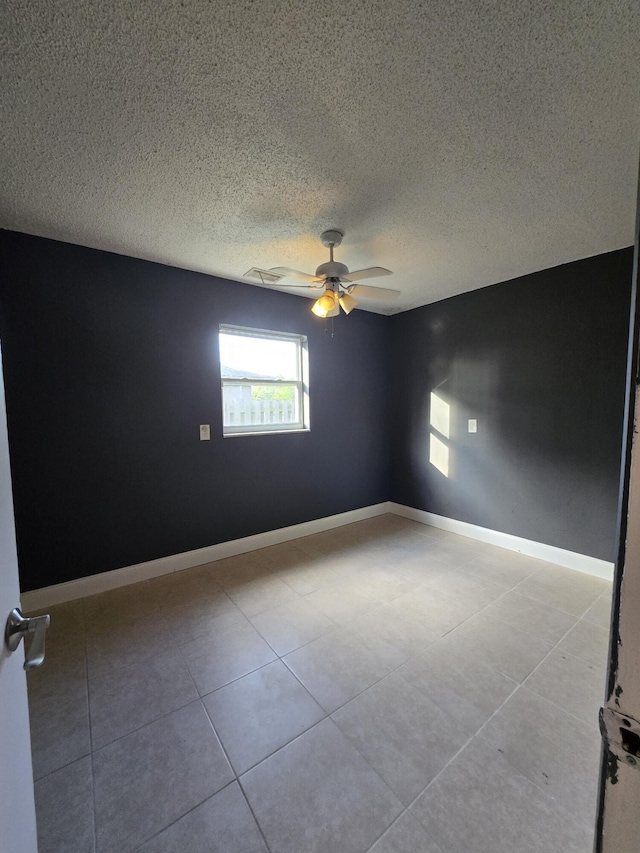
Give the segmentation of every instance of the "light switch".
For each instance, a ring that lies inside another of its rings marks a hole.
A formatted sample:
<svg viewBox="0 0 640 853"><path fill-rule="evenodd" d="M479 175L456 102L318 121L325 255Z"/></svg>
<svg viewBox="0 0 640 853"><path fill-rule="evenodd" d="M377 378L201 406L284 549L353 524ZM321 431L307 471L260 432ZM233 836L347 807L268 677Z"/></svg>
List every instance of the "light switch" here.
<svg viewBox="0 0 640 853"><path fill-rule="evenodd" d="M206 440L210 440L210 424L200 424L200 440L202 441Z"/></svg>
<svg viewBox="0 0 640 853"><path fill-rule="evenodd" d="M468 432L471 433L477 433L477 419L468 419Z"/></svg>

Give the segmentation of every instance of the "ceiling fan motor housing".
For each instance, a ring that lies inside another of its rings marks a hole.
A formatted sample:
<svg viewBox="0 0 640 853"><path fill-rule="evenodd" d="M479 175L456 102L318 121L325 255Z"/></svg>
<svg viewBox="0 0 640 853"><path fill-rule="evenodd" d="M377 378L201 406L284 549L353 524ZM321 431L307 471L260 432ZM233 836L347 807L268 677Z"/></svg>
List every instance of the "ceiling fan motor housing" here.
<svg viewBox="0 0 640 853"><path fill-rule="evenodd" d="M341 244L343 237L343 232L336 229L329 229L322 233L320 238L323 245L328 248L336 247Z"/></svg>
<svg viewBox="0 0 640 853"><path fill-rule="evenodd" d="M320 265L316 270L316 277L321 278L341 278L348 275L348 268L346 265L336 261L329 261Z"/></svg>

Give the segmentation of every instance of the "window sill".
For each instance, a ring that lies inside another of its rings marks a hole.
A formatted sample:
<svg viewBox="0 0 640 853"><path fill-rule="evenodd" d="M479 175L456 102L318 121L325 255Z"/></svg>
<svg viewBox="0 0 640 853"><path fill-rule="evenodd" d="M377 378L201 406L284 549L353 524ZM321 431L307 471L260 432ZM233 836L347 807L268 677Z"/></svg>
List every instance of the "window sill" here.
<svg viewBox="0 0 640 853"><path fill-rule="evenodd" d="M267 430L251 432L250 431L229 433L223 433L223 438L234 438L248 436L255 436L278 435L292 434L309 433L311 429L308 427L301 428L280 430Z"/></svg>

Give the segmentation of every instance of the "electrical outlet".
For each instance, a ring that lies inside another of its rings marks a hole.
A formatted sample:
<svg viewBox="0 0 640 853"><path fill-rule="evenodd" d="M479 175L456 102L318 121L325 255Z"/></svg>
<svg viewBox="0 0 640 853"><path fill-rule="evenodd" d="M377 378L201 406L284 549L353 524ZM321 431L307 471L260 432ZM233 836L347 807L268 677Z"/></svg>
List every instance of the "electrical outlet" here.
<svg viewBox="0 0 640 853"><path fill-rule="evenodd" d="M200 430L200 441L210 440L210 424L201 424L199 428Z"/></svg>
<svg viewBox="0 0 640 853"><path fill-rule="evenodd" d="M477 433L477 419L468 419L468 432L471 433Z"/></svg>

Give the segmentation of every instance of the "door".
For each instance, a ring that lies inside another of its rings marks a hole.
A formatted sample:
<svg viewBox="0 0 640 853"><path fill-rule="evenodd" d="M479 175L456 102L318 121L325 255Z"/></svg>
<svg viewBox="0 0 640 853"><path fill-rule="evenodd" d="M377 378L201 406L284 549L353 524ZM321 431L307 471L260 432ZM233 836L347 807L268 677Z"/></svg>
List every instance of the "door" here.
<svg viewBox="0 0 640 853"><path fill-rule="evenodd" d="M627 396L625 419L624 457L622 469L619 517L619 548L615 574L607 695L601 718L603 741L599 812L595 846L596 853L638 853L640 849L640 438L640 380L639 357L640 317L637 291L640 226L640 206L639 202L635 247Z"/></svg>
<svg viewBox="0 0 640 853"><path fill-rule="evenodd" d="M7 434L4 386L2 375L0 351L0 618L2 637L0 656L0 849L9 853L37 853L37 842L26 680L23 642L13 654L9 652L4 642L4 627L10 612L19 605L19 584Z"/></svg>

